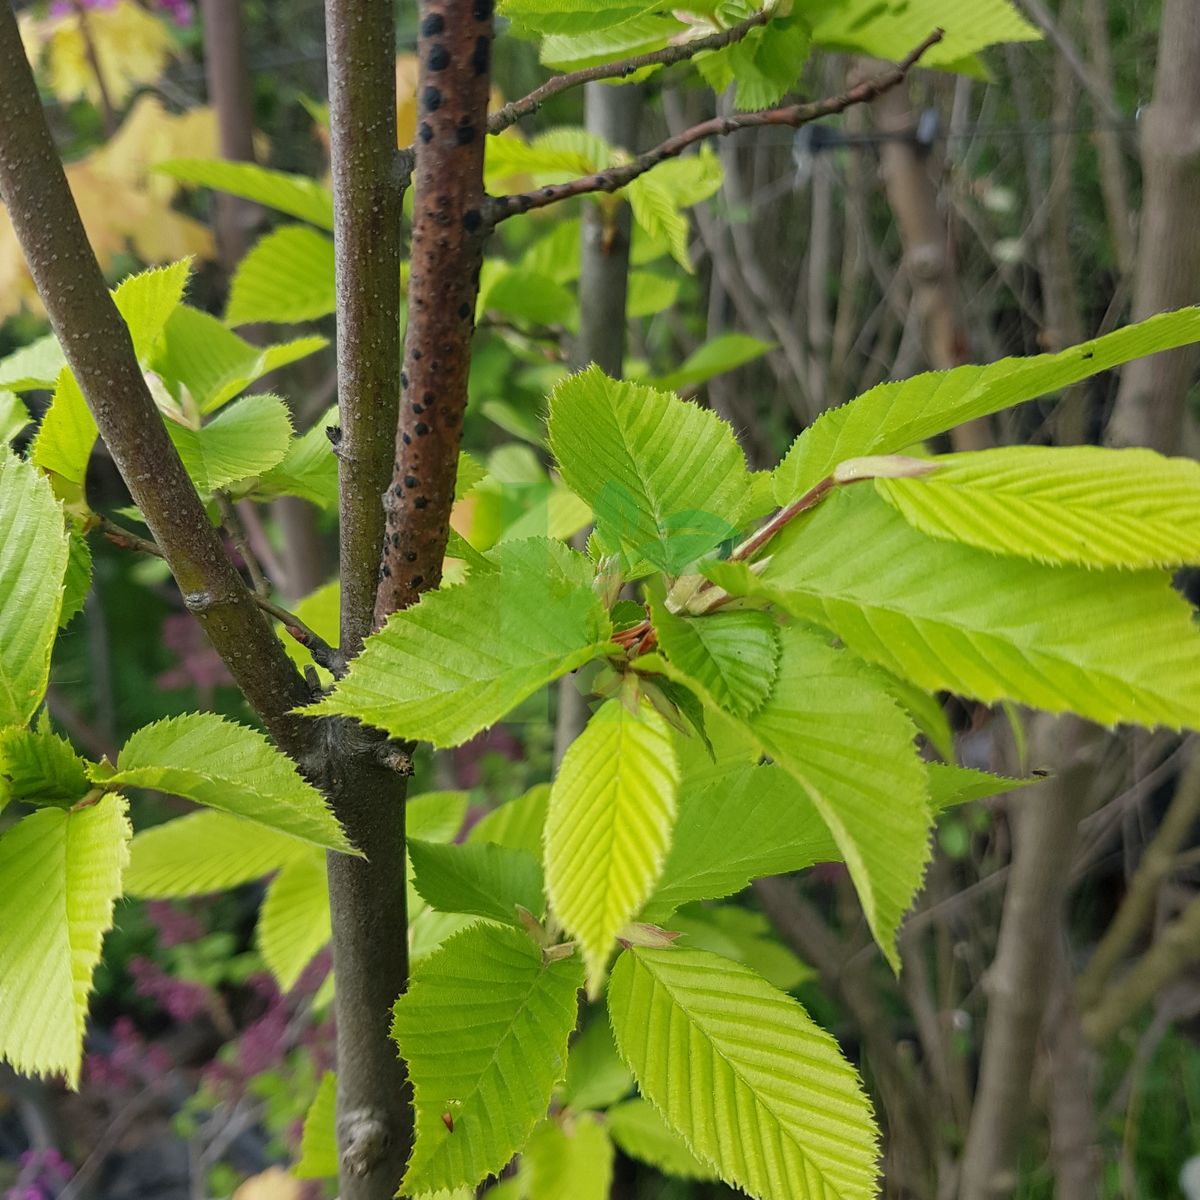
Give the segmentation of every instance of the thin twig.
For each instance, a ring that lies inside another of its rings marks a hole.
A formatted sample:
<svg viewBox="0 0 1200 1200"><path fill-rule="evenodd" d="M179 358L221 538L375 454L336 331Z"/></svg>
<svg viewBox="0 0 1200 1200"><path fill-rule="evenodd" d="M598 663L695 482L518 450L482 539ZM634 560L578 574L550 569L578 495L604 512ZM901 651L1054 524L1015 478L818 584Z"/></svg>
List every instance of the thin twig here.
<svg viewBox="0 0 1200 1200"><path fill-rule="evenodd" d="M270 587L256 556L249 544L245 530L233 501L227 491L217 490L214 495L224 526L235 548L245 564L253 586L254 593L261 598L268 595Z"/></svg>
<svg viewBox="0 0 1200 1200"><path fill-rule="evenodd" d="M626 186L667 159L678 156L689 147L710 137L725 136L742 129L770 126L799 127L827 116L838 114L855 105L868 102L903 81L922 55L944 38L941 29L934 31L899 63L838 95L809 103L709 119L665 140L656 147L621 166L612 167L562 184L546 186L535 191L493 198L488 207L488 217L494 223L516 214L546 207L571 198L597 192L614 192Z"/></svg>
<svg viewBox="0 0 1200 1200"><path fill-rule="evenodd" d="M264 595L254 591L253 598L258 608L281 623L292 638L310 652L315 662L338 677L345 673L347 661L344 655L330 645L293 613L270 600ZM120 549L132 550L165 559L164 551L154 542L140 536L102 515L95 515L94 526L100 529L108 540Z"/></svg>
<svg viewBox="0 0 1200 1200"><path fill-rule="evenodd" d="M502 132L526 116L534 114L548 100L568 90L598 81L624 78L647 67L673 65L690 59L702 52L719 50L740 40L756 28L767 24L775 15L772 9L766 8L731 27L697 39L670 45L662 49L624 59L554 76L524 97L509 103L488 117L488 132L493 135Z"/></svg>

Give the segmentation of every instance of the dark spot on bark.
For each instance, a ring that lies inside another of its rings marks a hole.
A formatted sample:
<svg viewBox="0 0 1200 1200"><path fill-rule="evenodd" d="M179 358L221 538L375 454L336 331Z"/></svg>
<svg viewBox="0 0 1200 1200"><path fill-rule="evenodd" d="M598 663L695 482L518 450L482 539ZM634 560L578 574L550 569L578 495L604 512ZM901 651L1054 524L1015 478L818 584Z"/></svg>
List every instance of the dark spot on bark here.
<svg viewBox="0 0 1200 1200"><path fill-rule="evenodd" d="M411 551L406 553L404 557L406 561L411 563L416 561L418 556L416 552Z"/></svg>
<svg viewBox="0 0 1200 1200"><path fill-rule="evenodd" d="M435 400L435 395L430 391L426 391L421 399L426 406L432 406Z"/></svg>
<svg viewBox="0 0 1200 1200"><path fill-rule="evenodd" d="M486 74L490 65L490 39L486 36L480 36L476 41L475 47L472 56L472 64L475 75L478 76Z"/></svg>
<svg viewBox="0 0 1200 1200"><path fill-rule="evenodd" d="M460 319L466 319L470 316L471 310L470 304L464 303L460 305L457 311Z"/></svg>
<svg viewBox="0 0 1200 1200"><path fill-rule="evenodd" d="M406 372L402 371L401 376L401 383L403 388L407 388L409 385L409 378Z"/></svg>
<svg viewBox="0 0 1200 1200"><path fill-rule="evenodd" d="M417 509L422 509L427 508L428 500L425 496L420 496L415 499L414 504Z"/></svg>
<svg viewBox="0 0 1200 1200"><path fill-rule="evenodd" d="M399 485L394 485L392 491L393 489L393 494L399 498L402 498L404 494L403 488Z"/></svg>
<svg viewBox="0 0 1200 1200"><path fill-rule="evenodd" d="M475 0L473 7L473 14L476 20L485 21L490 19L494 10L494 0Z"/></svg>
<svg viewBox="0 0 1200 1200"><path fill-rule="evenodd" d="M389 565L386 562L381 565L381 572L384 577L390 577L391 573Z"/></svg>
<svg viewBox="0 0 1200 1200"><path fill-rule="evenodd" d="M410 585L413 589L419 588L422 584L424 580L422 575L417 575L412 578Z"/></svg>
<svg viewBox="0 0 1200 1200"><path fill-rule="evenodd" d="M435 112L440 108L442 101L442 96L440 90L434 86L430 86L425 89L423 96L424 106L428 112Z"/></svg>
<svg viewBox="0 0 1200 1200"><path fill-rule="evenodd" d="M415 402L412 407L413 407L413 412L418 415L422 414L424 411L424 406Z"/></svg>
<svg viewBox="0 0 1200 1200"><path fill-rule="evenodd" d="M443 45L435 45L430 51L428 59L428 65L431 70L436 71L441 71L447 68L450 63L450 54Z"/></svg>
<svg viewBox="0 0 1200 1200"><path fill-rule="evenodd" d="M482 221L482 215L478 209L471 209L464 214L463 219L463 224L468 232L475 232L481 227Z"/></svg>
<svg viewBox="0 0 1200 1200"><path fill-rule="evenodd" d="M423 358L422 351L418 349L414 349L412 352L412 356L415 361L419 361Z"/></svg>
<svg viewBox="0 0 1200 1200"><path fill-rule="evenodd" d="M418 481L416 477L410 474L411 475L406 475L403 482L406 487L415 487Z"/></svg>
<svg viewBox="0 0 1200 1200"><path fill-rule="evenodd" d="M403 444L407 445L411 445L411 437L406 431L401 433Z"/></svg>
<svg viewBox="0 0 1200 1200"><path fill-rule="evenodd" d="M421 34L426 37L434 37L444 32L445 26L445 21L443 16L438 13L433 13L426 17L421 24Z"/></svg>
<svg viewBox="0 0 1200 1200"><path fill-rule="evenodd" d="M422 122L419 129L419 136L422 142L427 144L432 141L434 134L432 128L428 123Z"/></svg>
<svg viewBox="0 0 1200 1200"><path fill-rule="evenodd" d="M400 536L398 532L396 533L392 533L390 540L391 544L394 549L398 549L400 544Z"/></svg>
<svg viewBox="0 0 1200 1200"><path fill-rule="evenodd" d="M471 144L475 140L476 132L474 125L470 124L460 125L456 130L456 141L458 145L463 146Z"/></svg>
<svg viewBox="0 0 1200 1200"><path fill-rule="evenodd" d="M418 422L415 426L415 433L419 436L425 436L429 431L429 426L423 422Z"/></svg>

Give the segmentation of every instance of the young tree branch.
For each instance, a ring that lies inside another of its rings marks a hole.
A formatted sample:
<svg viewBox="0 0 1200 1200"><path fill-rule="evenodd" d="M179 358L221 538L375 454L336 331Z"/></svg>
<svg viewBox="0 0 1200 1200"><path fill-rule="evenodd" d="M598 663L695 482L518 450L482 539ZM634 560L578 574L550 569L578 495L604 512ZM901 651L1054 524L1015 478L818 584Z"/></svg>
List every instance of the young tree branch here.
<svg viewBox="0 0 1200 1200"><path fill-rule="evenodd" d="M764 9L724 30L692 40L673 44L659 50L554 76L522 98L508 103L488 118L488 133L497 135L525 117L536 113L546 101L564 92L581 86L606 80L623 79L638 71L651 66L668 66L686 61L703 52L719 50L743 39L755 28L768 24L775 14L771 8Z"/></svg>
<svg viewBox="0 0 1200 1200"><path fill-rule="evenodd" d="M467 392L470 352L486 228L482 177L490 75L493 6L491 0L424 0L420 9L418 97L420 109L415 158L412 244L400 416L396 432L394 474L385 501L387 535L375 608L376 622L416 601L422 591L439 584L447 539Z"/></svg>
<svg viewBox="0 0 1200 1200"><path fill-rule="evenodd" d="M667 159L677 156L689 147L710 137L725 136L743 129L767 126L799 127L825 117L837 114L854 105L868 102L903 81L911 69L928 50L942 40L942 30L935 30L900 62L838 95L813 102L710 119L669 138L630 162L561 184L546 186L533 192L513 194L490 199L487 216L494 223L513 215L549 206L571 198L597 192L614 192L626 186Z"/></svg>
<svg viewBox="0 0 1200 1200"><path fill-rule="evenodd" d="M306 741L302 720L289 712L309 699L308 690L229 558L179 458L145 382L127 328L110 295L86 235L47 124L11 6L0 4L0 111L5 114L0 146L0 190L43 304L108 449L163 553L189 607L230 669L233 678L281 746L294 754L302 753Z"/></svg>

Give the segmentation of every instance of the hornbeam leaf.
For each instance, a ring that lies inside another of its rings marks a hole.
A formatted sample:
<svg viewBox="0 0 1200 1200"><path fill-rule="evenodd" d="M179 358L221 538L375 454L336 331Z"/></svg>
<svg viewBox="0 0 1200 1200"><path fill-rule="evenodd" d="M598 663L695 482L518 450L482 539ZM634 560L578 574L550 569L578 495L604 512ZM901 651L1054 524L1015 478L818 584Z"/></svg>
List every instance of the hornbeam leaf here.
<svg viewBox="0 0 1200 1200"><path fill-rule="evenodd" d="M669 920L671 913L690 901L720 898L743 890L756 878L797 871L822 861L838 861L842 857L836 842L803 786L777 765L737 766L688 794L683 793L671 846L659 883L641 918L660 925Z"/></svg>
<svg viewBox="0 0 1200 1200"><path fill-rule="evenodd" d="M761 707L771 693L777 674L780 654L779 637L775 619L767 613L751 610L721 613L698 617L676 616L657 604L653 609L653 624L660 646L674 665L701 688L712 704L738 717L747 717Z"/></svg>
<svg viewBox="0 0 1200 1200"><path fill-rule="evenodd" d="M634 714L619 700L609 700L598 710L566 752L553 783L545 835L547 888L555 915L582 946L591 991L597 992L619 931L634 917L651 892L661 872L674 823L679 772L668 725L653 709L643 703Z"/></svg>
<svg viewBox="0 0 1200 1200"><path fill-rule="evenodd" d="M519 26L540 34L581 34L599 31L637 17L660 6L654 0L501 0L498 11Z"/></svg>
<svg viewBox="0 0 1200 1200"><path fill-rule="evenodd" d="M1189 604L1171 588L1168 574L1157 571L1098 572L1078 567L1049 567L924 537L872 492L859 486L830 495L808 518L786 529L775 541L771 563L758 579L736 564L723 564L711 574L725 586L771 599L795 615L827 627L859 655L928 690L949 690L988 702L1008 699L1054 712L1072 711L1106 725L1126 721L1152 726L1200 728L1200 637Z"/></svg>
<svg viewBox="0 0 1200 1200"><path fill-rule="evenodd" d="M76 754L66 740L54 734L47 725L39 724L38 728L11 727L0 731L0 808L10 798L31 804L67 807L82 799L90 789L85 761Z"/></svg>
<svg viewBox="0 0 1200 1200"><path fill-rule="evenodd" d="M169 318L181 302L190 269L190 261L185 259L162 267L151 268L126 278L112 291L113 299L128 327L139 362L145 360L155 346Z"/></svg>
<svg viewBox="0 0 1200 1200"><path fill-rule="evenodd" d="M546 1120L534 1130L522 1155L519 1179L526 1187L528 1196L543 1200L609 1200L612 1183L614 1149L606 1130L597 1114L581 1113L562 1120Z"/></svg>
<svg viewBox="0 0 1200 1200"><path fill-rule="evenodd" d="M985 366L971 365L881 384L841 407L825 412L801 435L775 470L775 495L779 504L788 504L828 476L839 462L859 456L894 454L963 423L1064 388L1133 359L1200 340L1200 308L1188 308L1157 316L1055 354L1004 359Z"/></svg>
<svg viewBox="0 0 1200 1200"><path fill-rule="evenodd" d="M433 908L443 912L472 914L519 926L518 906L541 918L545 908L541 865L530 853L485 842L461 845L446 845L409 838L408 847L415 874L414 884L419 895Z"/></svg>
<svg viewBox="0 0 1200 1200"><path fill-rule="evenodd" d="M72 1088L78 1084L89 992L105 932L111 927L114 903L120 892L130 830L124 798L109 794L94 805L75 812L47 807L30 814L0 837L0 959L0 1056L24 1074L63 1074Z"/></svg>
<svg viewBox="0 0 1200 1200"><path fill-rule="evenodd" d="M345 714L383 729L394 737L422 739L438 747L456 746L497 721L540 688L603 653L611 633L607 613L591 589L591 567L585 558L554 541L534 539L503 544L487 557L499 569L473 573L465 584L427 593L417 605L392 616L383 630L371 637L333 693L305 711L314 715Z"/></svg>
<svg viewBox="0 0 1200 1200"><path fill-rule="evenodd" d="M209 493L243 479L260 475L282 462L288 450L292 429L286 403L277 396L263 394L244 397L220 413L198 429L191 429L173 422L167 422L168 431L191 478L202 493Z"/></svg>
<svg viewBox="0 0 1200 1200"><path fill-rule="evenodd" d="M338 423L337 409L335 405L316 420L308 431L291 442L283 459L264 474L253 490L256 497L283 495L297 496L327 510L336 509L338 493L338 474L337 461L327 430Z"/></svg>
<svg viewBox="0 0 1200 1200"><path fill-rule="evenodd" d="M315 1097L304 1118L301 1142L301 1157L291 1172L299 1179L337 1178L338 1172L338 1152L336 1130L336 1074L327 1071L322 1077Z"/></svg>
<svg viewBox="0 0 1200 1200"><path fill-rule="evenodd" d="M886 690L886 682L850 653L832 648L822 634L792 625L781 630L782 651L779 678L770 700L746 722L764 751L805 789L845 859L871 929L890 964L899 969L894 942L899 923L921 884L929 853L930 812L926 769L914 749L915 727Z"/></svg>
<svg viewBox="0 0 1200 1200"><path fill-rule="evenodd" d="M241 260L232 279L225 319L231 326L259 322L299 322L330 314L336 306L333 241L325 235L305 226L287 225L266 234Z"/></svg>
<svg viewBox="0 0 1200 1200"><path fill-rule="evenodd" d="M49 477L55 493L73 510L87 510L84 490L88 463L98 435L98 428L72 372L64 367L58 378L54 393L30 449L29 460Z"/></svg>
<svg viewBox="0 0 1200 1200"><path fill-rule="evenodd" d="M26 724L41 702L48 680L50 657L59 622L69 550L63 514L46 479L5 447L0 448L0 726Z"/></svg>
<svg viewBox="0 0 1200 1200"><path fill-rule="evenodd" d="M832 1037L813 1023L799 1003L770 986L750 969L704 951L636 949L624 952L614 968L607 1001L618 1048L632 1069L642 1092L702 1164L711 1164L721 1179L765 1200L872 1200L876 1196L877 1140L871 1109L854 1069L845 1061Z"/></svg>
<svg viewBox="0 0 1200 1200"><path fill-rule="evenodd" d="M261 204L331 231L333 227L333 203L330 189L305 176L286 173L250 163L200 159L175 159L155 164L154 170L184 183L208 187Z"/></svg>
<svg viewBox="0 0 1200 1200"><path fill-rule="evenodd" d="M630 1157L650 1165L669 1176L700 1180L712 1180L717 1178L716 1170L693 1155L680 1135L668 1127L658 1111L646 1099L636 1098L611 1107L606 1114L609 1131L617 1146Z"/></svg>
<svg viewBox="0 0 1200 1200"><path fill-rule="evenodd" d="M59 619L59 629L65 628L83 608L91 589L93 570L92 554L85 536L78 528L72 528L69 535L68 566L64 577L63 604Z"/></svg>
<svg viewBox="0 0 1200 1200"><path fill-rule="evenodd" d="M105 785L150 788L186 797L200 804L252 820L318 846L352 854L356 853L320 792L300 776L294 764L257 731L208 713L195 713L162 720L134 732L120 752L115 773L103 777Z"/></svg>
<svg viewBox="0 0 1200 1200"><path fill-rule="evenodd" d="M225 812L204 809L139 832L133 840L123 886L128 894L148 898L175 898L212 893L257 880L307 853L310 844L265 826Z"/></svg>
<svg viewBox="0 0 1200 1200"><path fill-rule="evenodd" d="M1044 775L1037 775L1027 778L1012 778L942 763L930 763L928 767L931 806L936 814L945 809L1021 789L1041 781Z"/></svg>
<svg viewBox="0 0 1200 1200"><path fill-rule="evenodd" d="M307 846L305 852L285 863L268 887L260 912L257 930L259 948L281 991L287 993L294 987L306 967L331 938L330 910L324 853Z"/></svg>
<svg viewBox="0 0 1200 1200"><path fill-rule="evenodd" d="M20 397L12 391L0 388L0 442L8 446L28 427L32 419L28 409Z"/></svg>
<svg viewBox="0 0 1200 1200"><path fill-rule="evenodd" d="M56 336L50 332L0 360L0 388L7 389L18 393L36 389L48 390L53 388L60 373L66 365L66 359Z"/></svg>
<svg viewBox="0 0 1200 1200"><path fill-rule="evenodd" d="M581 972L574 958L545 962L542 951L521 931L496 926L478 925L458 933L415 967L409 990L396 1001L392 1033L407 1064L414 1089L416 1140L402 1188L409 1195L475 1184L501 1170L522 1146L548 1106L554 1084L565 1071L568 1037L575 1025Z"/></svg>
<svg viewBox="0 0 1200 1200"><path fill-rule="evenodd" d="M603 1014L589 1021L571 1043L566 1073L561 1090L563 1104L578 1112L606 1108L628 1096L633 1088L633 1077L617 1053L609 1022Z"/></svg>
<svg viewBox="0 0 1200 1200"><path fill-rule="evenodd" d="M468 842L493 843L510 848L528 850L540 863L543 851L544 830L551 788L549 784L538 784L521 796L502 805L483 816L471 829L468 835Z"/></svg>
<svg viewBox="0 0 1200 1200"><path fill-rule="evenodd" d="M1114 450L1090 446L1065 448L1014 446L968 454L953 454L927 460L938 469L919 478L874 480L877 491L916 528L931 536L1047 563L1065 563L1099 567L1161 567L1200 563L1200 463L1140 449Z"/></svg>
<svg viewBox="0 0 1200 1200"><path fill-rule="evenodd" d="M673 574L735 533L751 495L750 475L731 428L708 410L645 386L612 380L594 366L560 383L550 400L549 438L565 482L595 510L598 532L607 550L623 550L627 575L644 571L643 561Z"/></svg>

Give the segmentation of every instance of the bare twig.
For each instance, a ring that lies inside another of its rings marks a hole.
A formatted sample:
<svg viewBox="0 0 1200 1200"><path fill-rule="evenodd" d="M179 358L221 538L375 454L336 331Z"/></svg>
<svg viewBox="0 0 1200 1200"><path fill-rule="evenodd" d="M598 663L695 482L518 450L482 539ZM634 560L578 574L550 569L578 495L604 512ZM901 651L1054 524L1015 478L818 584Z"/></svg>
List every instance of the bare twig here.
<svg viewBox="0 0 1200 1200"><path fill-rule="evenodd" d="M925 52L943 39L942 30L936 30L899 63L835 96L810 103L712 118L665 140L660 145L625 164L560 184L543 187L533 192L497 197L490 201L487 214L493 222L521 213L549 206L570 198L598 192L614 192L626 186L664 161L680 154L689 147L711 137L726 136L743 129L770 126L799 127L825 117L837 114L854 105L868 102L901 82Z"/></svg>
<svg viewBox="0 0 1200 1200"><path fill-rule="evenodd" d="M549 99L571 89L603 80L622 79L647 67L673 65L690 59L702 52L719 50L741 40L756 28L767 24L775 16L772 8L765 8L729 28L704 37L673 44L659 50L554 76L524 97L507 104L488 117L488 133L499 134L526 116L534 114Z"/></svg>
<svg viewBox="0 0 1200 1200"><path fill-rule="evenodd" d="M217 490L214 495L226 531L249 573L255 594L260 597L268 596L270 585L266 578L255 554L251 548L236 508L227 491Z"/></svg>

